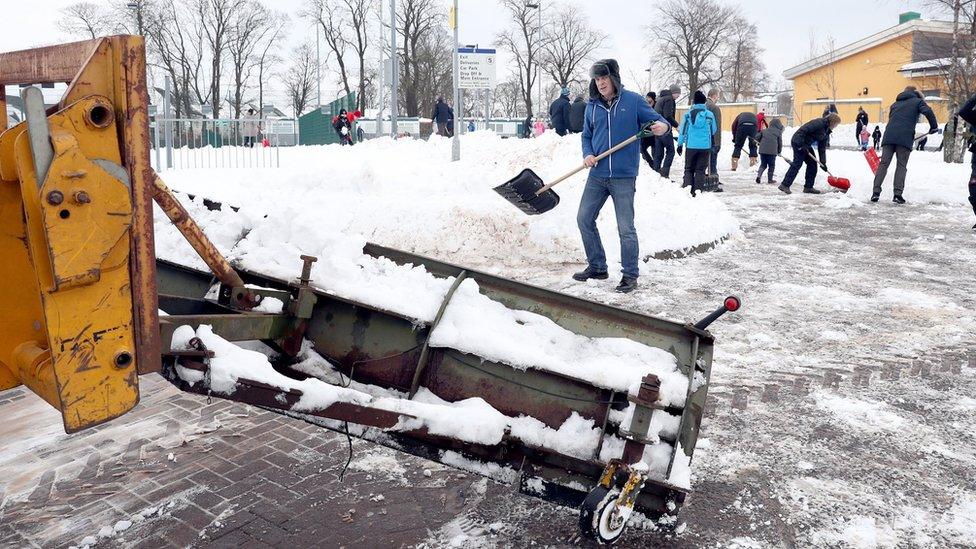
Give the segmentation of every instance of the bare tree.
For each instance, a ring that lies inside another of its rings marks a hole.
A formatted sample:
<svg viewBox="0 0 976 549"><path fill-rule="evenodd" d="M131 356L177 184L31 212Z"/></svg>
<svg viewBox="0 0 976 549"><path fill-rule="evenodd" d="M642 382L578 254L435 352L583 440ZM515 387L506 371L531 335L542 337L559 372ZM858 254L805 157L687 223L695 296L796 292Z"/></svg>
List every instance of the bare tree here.
<svg viewBox="0 0 976 549"><path fill-rule="evenodd" d="M370 16L376 8L375 0L342 0L348 18L349 26L352 32L351 44L356 55L358 66L357 109L361 110L365 105L366 88L368 77L366 66L366 57L369 44L369 27L368 22Z"/></svg>
<svg viewBox="0 0 976 549"><path fill-rule="evenodd" d="M721 60L729 43L732 30L729 22L741 16L738 7L725 5L715 0L666 0L656 6L657 17L654 25L649 26L649 33L654 39L659 54L658 61L665 70L681 75L690 92L721 82L724 76ZM689 92L689 104L692 96Z"/></svg>
<svg viewBox="0 0 976 549"><path fill-rule="evenodd" d="M413 63L415 67L413 86L415 90L417 98L418 115L428 116L432 111L437 95L445 90L450 90L452 86L452 59L453 37L444 25L434 25L428 33L421 37L414 54ZM454 105L455 111L460 112L459 105Z"/></svg>
<svg viewBox="0 0 976 549"><path fill-rule="evenodd" d="M495 44L509 51L515 59L516 67L520 88L528 115L533 113L532 91L536 83L537 75L537 66L543 51L547 46L548 37L537 19L541 16L534 11L541 8L541 4L536 4L534 9L527 3L522 0L500 0L501 7L508 13L510 20L508 28L496 35Z"/></svg>
<svg viewBox="0 0 976 549"><path fill-rule="evenodd" d="M201 94L198 87L197 93L203 103L207 103L202 98L207 97L212 98L213 117L218 119L220 110L220 95L222 71L224 67L224 55L227 49L233 22L245 5L236 0L195 0L194 8L198 18L196 22L198 31L210 62L209 89L206 95Z"/></svg>
<svg viewBox="0 0 976 549"><path fill-rule="evenodd" d="M304 43L293 50L288 69L280 75L286 91L289 103L296 120L304 113L308 105L315 87L316 79L316 58L314 46L308 43Z"/></svg>
<svg viewBox="0 0 976 549"><path fill-rule="evenodd" d="M154 10L159 10L158 0L110 0L110 10L115 32L128 34L145 35L149 18Z"/></svg>
<svg viewBox="0 0 976 549"><path fill-rule="evenodd" d="M514 75L501 83L497 84L493 92L493 116L500 116L521 118L524 114L524 104L521 91L521 85L519 80Z"/></svg>
<svg viewBox="0 0 976 549"><path fill-rule="evenodd" d="M59 28L70 35L94 39L111 33L113 26L112 19L107 9L93 2L77 2L60 9L61 17L58 21Z"/></svg>
<svg viewBox="0 0 976 549"><path fill-rule="evenodd" d="M259 59L255 54L263 48L276 29L275 16L262 4L255 0L246 0L242 10L238 10L231 22L227 43L227 50L230 62L231 78L230 88L231 96L231 106L234 118L240 118L243 98L254 69L258 66Z"/></svg>
<svg viewBox="0 0 976 549"><path fill-rule="evenodd" d="M263 113L264 105L264 86L266 78L266 72L269 67L277 66L283 61L276 51L279 44L279 40L288 25L288 21L287 16L281 14L275 17L276 22L274 28L257 56L256 62L258 71L258 101L260 113Z"/></svg>
<svg viewBox="0 0 976 549"><path fill-rule="evenodd" d="M929 0L926 4L940 14L951 17L953 26L951 40L948 45L937 36L922 35L922 40L929 40L926 45L931 52L945 52L941 58L933 60L932 68L939 73L945 87L948 101L947 110L949 117L943 137L943 158L945 162L962 163L964 158L968 133L965 126L955 114L963 103L976 91L976 8L976 0Z"/></svg>
<svg viewBox="0 0 976 549"><path fill-rule="evenodd" d="M539 61L542 70L547 74L561 87L568 87L570 83L582 81L577 72L594 51L602 47L607 39L607 34L591 27L586 17L578 6L571 4L561 5L552 20L546 27L546 37Z"/></svg>
<svg viewBox="0 0 976 549"><path fill-rule="evenodd" d="M347 67L346 52L351 43L348 36L346 12L344 8L345 0L307 0L305 6L300 13L301 17L311 20L320 27L324 40L332 55L336 57L339 74L339 81L348 96L351 92L349 71Z"/></svg>
<svg viewBox="0 0 976 549"><path fill-rule="evenodd" d="M750 23L742 17L731 23L734 30L725 56L722 62L724 66L722 71L725 75L722 84L724 89L730 100L734 102L754 97L756 93L766 82L768 78L762 58L763 50L757 43L758 30L755 24Z"/></svg>
<svg viewBox="0 0 976 549"><path fill-rule="evenodd" d="M421 116L421 104L430 91L424 91L425 83L421 74L432 72L429 68L425 69L423 65L434 65L444 60L431 59L423 53L435 52L436 48L430 47L431 35L435 29L444 25L444 17L439 5L433 0L400 0L396 16L397 32L402 38L401 61L399 65L402 72L399 83L402 97L397 99L402 103L406 116ZM435 94L442 88L435 88Z"/></svg>
<svg viewBox="0 0 976 549"><path fill-rule="evenodd" d="M811 35L811 47L814 53L813 58L822 57L825 64L813 73L810 78L811 84L820 95L826 97L831 100L836 100L838 87L836 69L836 45L835 40L831 34L827 34L822 46L818 46Z"/></svg>
<svg viewBox="0 0 976 549"><path fill-rule="evenodd" d="M146 22L146 38L152 53L149 63L163 70L171 78L173 99L176 117L190 116L191 110L190 91L194 82L198 81L203 61L202 56L203 48L191 22L192 16L183 6L172 3L160 4L158 10L149 12Z"/></svg>

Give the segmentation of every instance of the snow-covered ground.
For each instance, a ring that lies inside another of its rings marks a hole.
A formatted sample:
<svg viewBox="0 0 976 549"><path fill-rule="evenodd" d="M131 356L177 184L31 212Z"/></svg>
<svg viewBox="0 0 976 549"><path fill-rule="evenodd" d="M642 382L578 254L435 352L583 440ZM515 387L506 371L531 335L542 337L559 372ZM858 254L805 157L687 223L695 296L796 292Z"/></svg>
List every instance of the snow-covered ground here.
<svg viewBox="0 0 976 549"><path fill-rule="evenodd" d="M642 174L639 180L638 225L644 250L691 246L733 233L734 237L711 251L683 259L642 264L642 286L632 295L615 294L609 282L575 283L569 276L582 259L574 219L582 175L557 187L564 202L545 217L527 218L491 192L490 187L531 166L547 180L578 161L578 143L574 138L502 141L477 133L464 139L462 164L449 164L449 142L374 142L343 149L336 146L292 151L280 170L170 172L163 176L172 187L243 207L240 213L211 212L189 203L194 215L231 258L248 268L284 276L297 274L299 252L323 257L312 277L338 294L376 288L365 296L424 319L431 309L418 294L398 300L400 288L410 285L433 294L444 290L422 272L402 270L361 256L362 241L373 240L637 311L679 319L698 318L731 293L744 298L743 310L712 325L717 338L710 394L691 477L694 493L681 514L688 527L674 539L636 529L624 541L642 546L799 547L971 547L976 545L976 388L976 347L971 338L976 323L971 266L976 260L973 214L966 200L969 165L945 165L938 154L920 152L910 158L905 207L890 204L890 174L882 203L869 204L871 175L861 153L835 150L827 155L832 171L853 181L850 194L786 195L754 181L755 168L728 173L730 146L726 141L719 163L727 193L690 199L668 181ZM488 487L480 487L464 512L449 520L426 518L429 538L412 541L429 547L526 545L563 540L576 528L572 513ZM16 430L21 451L5 446L4 455L39 455L63 442L51 432ZM16 486L7 485L7 508L22 505L33 484L24 474L9 475L20 462L0 461L0 478L17 478ZM189 261L189 252L159 224L156 242L161 256ZM131 436L122 419L98 433L123 445ZM609 205L601 225L609 253L617 244ZM32 467L40 473L45 459L33 458ZM143 525L140 536L152 538L152 528ZM679 176L682 160L677 158L672 178Z"/></svg>

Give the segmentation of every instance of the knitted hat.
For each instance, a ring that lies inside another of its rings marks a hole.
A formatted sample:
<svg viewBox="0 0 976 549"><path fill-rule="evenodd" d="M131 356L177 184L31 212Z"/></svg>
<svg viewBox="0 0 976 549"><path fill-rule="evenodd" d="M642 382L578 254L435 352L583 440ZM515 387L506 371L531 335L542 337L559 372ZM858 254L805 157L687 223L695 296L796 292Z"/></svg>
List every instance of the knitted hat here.
<svg viewBox="0 0 976 549"><path fill-rule="evenodd" d="M706 96L700 91L695 91L693 97L693 103L696 104L705 104L706 102Z"/></svg>
<svg viewBox="0 0 976 549"><path fill-rule="evenodd" d="M679 85L675 84L676 85L672 85L669 89L672 93L680 93L681 89Z"/></svg>

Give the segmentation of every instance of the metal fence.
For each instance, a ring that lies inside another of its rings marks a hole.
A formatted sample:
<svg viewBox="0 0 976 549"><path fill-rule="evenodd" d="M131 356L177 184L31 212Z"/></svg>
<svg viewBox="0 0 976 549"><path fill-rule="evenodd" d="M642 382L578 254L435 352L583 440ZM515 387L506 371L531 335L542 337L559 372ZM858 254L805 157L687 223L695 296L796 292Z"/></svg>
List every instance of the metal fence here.
<svg viewBox="0 0 976 549"><path fill-rule="evenodd" d="M293 120L271 119L215 119L189 118L171 119L159 118L150 125L153 148L152 161L156 170L206 168L255 168L280 166L280 148L284 146L294 146L297 141L296 128Z"/></svg>

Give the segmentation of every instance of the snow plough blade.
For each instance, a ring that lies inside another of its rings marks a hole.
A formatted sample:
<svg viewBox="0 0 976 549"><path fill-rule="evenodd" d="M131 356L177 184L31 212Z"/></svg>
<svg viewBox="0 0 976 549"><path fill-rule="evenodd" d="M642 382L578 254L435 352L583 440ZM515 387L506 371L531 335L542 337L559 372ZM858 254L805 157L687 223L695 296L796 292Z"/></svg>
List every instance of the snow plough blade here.
<svg viewBox="0 0 976 549"><path fill-rule="evenodd" d="M646 444L666 444L668 459L658 465L663 474L647 479L635 500L634 509L652 517L677 513L689 489L672 483L671 469L686 467L693 453L701 423L710 372L713 337L704 329L724 312L739 308L735 297L696 325L677 323L595 303L406 252L369 244L364 253L423 268L438 276L474 279L483 294L509 307L545 315L563 327L587 337L623 337L672 353L683 375L699 381L691 384L684 405L663 405L657 400L641 403L635 395L602 387L568 375L532 368L523 369L455 349L425 345L436 326L317 290L303 336L347 380L408 397L419 388L450 404L478 397L506 417L529 416L556 431L574 415L591 422L599 432L599 444L586 455L570 455L530 442L507 430L496 444L483 444L442 434L400 409L341 402L312 412L296 406L303 394L239 378L237 392L221 397L253 403L333 429L344 430L344 422L357 423L354 435L426 458L481 473L493 469L492 477L518 484L522 492L576 508L603 473L608 446L624 444L624 454L639 462ZM216 304L198 299L210 289L211 274L159 260L157 268L161 307L175 316L162 317L163 334L173 334L167 326L187 324L194 328L210 319L196 314ZM241 275L247 284L300 294L301 285L242 270ZM673 434L647 436L650 413L671 414L678 426ZM619 417L630 406L647 413L642 434ZM212 388L202 383L190 384L166 368L166 375L183 390L211 395ZM169 357L202 373L207 371L206 361L189 359L174 350ZM234 337L233 330L224 330L225 337L254 339L254 333Z"/></svg>

